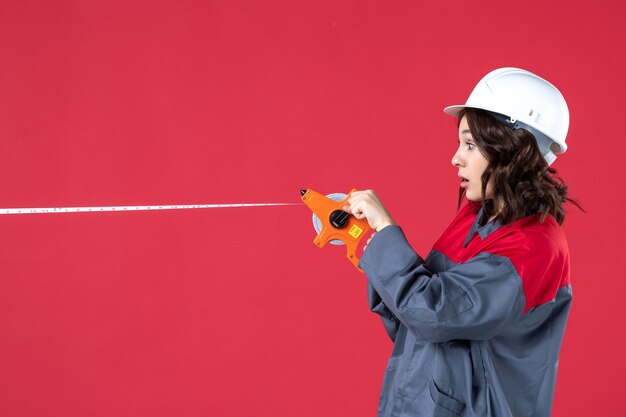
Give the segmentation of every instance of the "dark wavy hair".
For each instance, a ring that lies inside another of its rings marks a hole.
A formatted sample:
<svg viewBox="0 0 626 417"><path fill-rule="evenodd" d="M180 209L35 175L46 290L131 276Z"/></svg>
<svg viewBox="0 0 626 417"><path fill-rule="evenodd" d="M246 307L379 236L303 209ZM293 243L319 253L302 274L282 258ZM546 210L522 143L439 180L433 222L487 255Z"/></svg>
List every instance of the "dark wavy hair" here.
<svg viewBox="0 0 626 417"><path fill-rule="evenodd" d="M542 222L549 214L561 225L565 219L564 202L571 202L580 208L577 202L567 197L568 188L557 174L555 169L550 168L540 152L535 138L529 131L522 129L513 129L491 116L489 112L477 109L465 108L459 115L459 124L462 117L466 116L471 134L479 150L488 161L488 166L482 176L482 196L486 195L487 184L491 181L493 188L493 198L481 200L484 210L483 223L492 218L504 224L509 224L529 215L540 214ZM459 194L459 206L463 199L465 191L462 187Z"/></svg>

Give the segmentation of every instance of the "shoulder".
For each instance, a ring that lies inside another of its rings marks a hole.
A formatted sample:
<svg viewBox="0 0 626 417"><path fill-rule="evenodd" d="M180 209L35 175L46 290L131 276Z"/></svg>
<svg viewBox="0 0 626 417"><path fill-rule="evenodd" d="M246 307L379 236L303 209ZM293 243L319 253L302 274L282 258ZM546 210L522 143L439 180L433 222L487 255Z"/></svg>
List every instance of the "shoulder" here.
<svg viewBox="0 0 626 417"><path fill-rule="evenodd" d="M505 226L496 231L493 242L489 245L488 252L492 254L506 257L511 261L523 283L525 293L527 300L526 310L551 301L559 288L569 285L570 281L569 268L569 251L565 235L561 227L552 217L548 216L542 221L539 215L534 215Z"/></svg>
<svg viewBox="0 0 626 417"><path fill-rule="evenodd" d="M532 264L538 262L543 265L568 254L568 246L566 237L560 225L550 215L542 221L539 215L532 215L508 225L503 226L494 233L494 238L489 246L489 252L507 257L521 265Z"/></svg>

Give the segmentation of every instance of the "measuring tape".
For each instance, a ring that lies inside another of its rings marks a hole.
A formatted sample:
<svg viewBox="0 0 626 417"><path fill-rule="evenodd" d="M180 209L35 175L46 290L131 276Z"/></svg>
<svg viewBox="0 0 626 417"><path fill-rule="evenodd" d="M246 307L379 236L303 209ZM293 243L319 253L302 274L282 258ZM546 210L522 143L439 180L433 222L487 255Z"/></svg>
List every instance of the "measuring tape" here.
<svg viewBox="0 0 626 417"><path fill-rule="evenodd" d="M225 208L263 207L290 206L302 205L305 203L235 203L231 204L205 204L183 205L161 205L139 206L113 206L91 207L64 207L42 208L0 208L0 215L38 214L73 213L117 212L144 211L171 210L206 209Z"/></svg>
<svg viewBox="0 0 626 417"><path fill-rule="evenodd" d="M370 229L366 219L357 219L341 209L347 202L349 195L341 193L336 193L324 196L312 190L300 190L302 203L239 203L217 204L165 205L122 206L66 207L31 208L0 208L0 215L54 214L69 213L135 212L140 211L180 210L203 209L296 206L307 205L313 212L313 226L318 235L313 242L319 247L323 247L326 243L347 245L347 258L360 270L358 263L359 259L356 253L357 247L361 239Z"/></svg>
<svg viewBox="0 0 626 417"><path fill-rule="evenodd" d="M335 193L325 196L310 189L304 189L300 191L302 201L310 208L313 213L313 224L315 229L318 234L313 241L316 246L323 247L328 243L335 244L345 244L347 248L347 257L359 271L363 272L359 267L359 258L356 253L359 244L361 240L371 229L366 218L358 219L342 209L349 199L349 194Z"/></svg>

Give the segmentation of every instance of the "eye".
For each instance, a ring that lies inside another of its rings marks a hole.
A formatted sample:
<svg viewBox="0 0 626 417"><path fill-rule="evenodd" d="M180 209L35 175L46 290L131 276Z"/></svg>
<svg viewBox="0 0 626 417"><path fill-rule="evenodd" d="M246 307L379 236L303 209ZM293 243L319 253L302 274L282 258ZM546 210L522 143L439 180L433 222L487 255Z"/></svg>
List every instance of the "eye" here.
<svg viewBox="0 0 626 417"><path fill-rule="evenodd" d="M466 141L467 149L470 150L474 149L477 146L472 142Z"/></svg>

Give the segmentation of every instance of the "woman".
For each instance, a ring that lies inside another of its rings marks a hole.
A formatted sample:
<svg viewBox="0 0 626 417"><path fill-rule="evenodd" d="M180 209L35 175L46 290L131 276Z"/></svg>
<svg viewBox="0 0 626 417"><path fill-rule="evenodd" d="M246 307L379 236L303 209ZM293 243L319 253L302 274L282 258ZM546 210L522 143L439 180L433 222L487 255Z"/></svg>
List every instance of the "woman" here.
<svg viewBox="0 0 626 417"><path fill-rule="evenodd" d="M366 218L376 232L368 242L360 263L368 278L368 296L372 311L380 315L394 346L384 378L378 416L549 416L551 411L559 353L572 296L569 280L569 257L566 239L560 226L564 219L563 203L567 201L567 189L549 166L566 148L565 139L569 123L569 114L563 97L554 86L530 72L513 68L502 68L490 73L479 82L465 105L448 107L445 112L459 118L459 146L451 161L460 178L460 211L424 260L414 252L398 227L373 191L352 192L345 209L359 218Z"/></svg>

